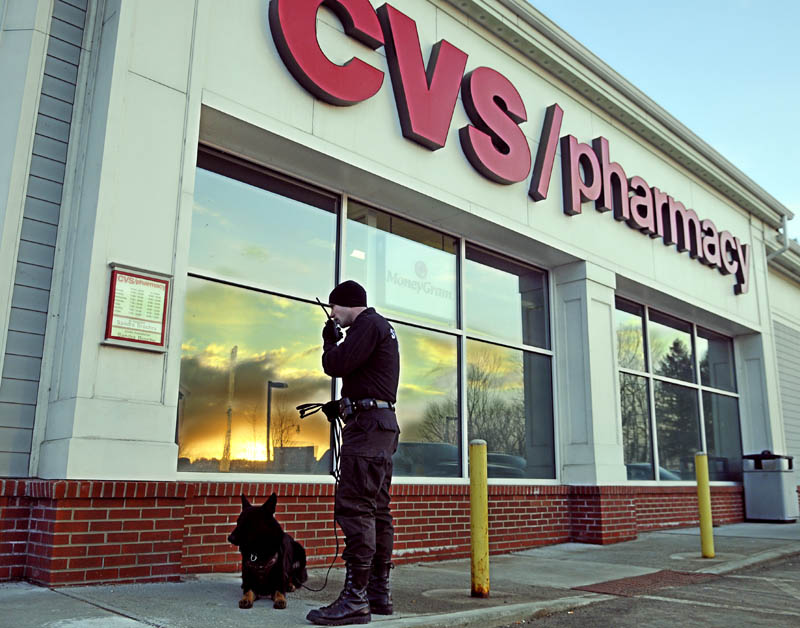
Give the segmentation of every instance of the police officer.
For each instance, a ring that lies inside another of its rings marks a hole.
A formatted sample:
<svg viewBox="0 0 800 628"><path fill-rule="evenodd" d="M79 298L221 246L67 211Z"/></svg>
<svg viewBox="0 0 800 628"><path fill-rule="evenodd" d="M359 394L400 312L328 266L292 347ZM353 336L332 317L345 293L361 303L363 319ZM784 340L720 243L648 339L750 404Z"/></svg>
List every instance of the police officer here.
<svg viewBox="0 0 800 628"><path fill-rule="evenodd" d="M335 625L370 622L372 613L388 615L393 613L389 582L394 529L389 507L392 472L392 455L397 449L399 430L394 410L399 378L399 353L395 330L373 307L367 307L366 290L355 281L345 281L334 288L329 297L333 317L340 327L349 328L345 340L340 343L342 333L332 319L323 328L323 369L330 377L342 377L342 397L351 400L353 411L345 420L340 459L340 479L335 499L334 515L345 537L345 548L342 557L346 564L346 577L343 590L332 604L309 612L306 619L318 625Z"/></svg>

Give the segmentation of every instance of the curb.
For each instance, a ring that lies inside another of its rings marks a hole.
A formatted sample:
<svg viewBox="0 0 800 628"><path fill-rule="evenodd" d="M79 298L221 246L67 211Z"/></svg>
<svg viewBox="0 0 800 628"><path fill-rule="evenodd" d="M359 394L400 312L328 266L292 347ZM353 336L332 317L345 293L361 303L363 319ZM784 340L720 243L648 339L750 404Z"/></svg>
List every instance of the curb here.
<svg viewBox="0 0 800 628"><path fill-rule="evenodd" d="M486 626L523 620L537 614L546 615L566 611L604 601L615 599L615 596L589 593L588 594L530 603L524 603L486 608L436 615L420 615L372 622L387 628L402 627L436 628L477 627L486 628Z"/></svg>
<svg viewBox="0 0 800 628"><path fill-rule="evenodd" d="M793 555L800 554L800 543L794 543L789 545L759 553L748 557L723 564L709 567L698 570L697 573L706 573L720 575L740 570L744 568L785 558Z"/></svg>

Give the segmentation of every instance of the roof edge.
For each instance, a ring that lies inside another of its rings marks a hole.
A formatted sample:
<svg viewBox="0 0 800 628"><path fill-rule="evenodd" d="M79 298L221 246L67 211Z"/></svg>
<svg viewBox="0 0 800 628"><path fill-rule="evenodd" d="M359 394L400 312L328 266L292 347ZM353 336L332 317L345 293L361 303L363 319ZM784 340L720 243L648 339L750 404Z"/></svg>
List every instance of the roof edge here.
<svg viewBox="0 0 800 628"><path fill-rule="evenodd" d="M611 116L685 167L726 197L773 228L781 228L783 215L791 220L795 214L668 112L525 0L444 0L532 60L559 80L571 86Z"/></svg>

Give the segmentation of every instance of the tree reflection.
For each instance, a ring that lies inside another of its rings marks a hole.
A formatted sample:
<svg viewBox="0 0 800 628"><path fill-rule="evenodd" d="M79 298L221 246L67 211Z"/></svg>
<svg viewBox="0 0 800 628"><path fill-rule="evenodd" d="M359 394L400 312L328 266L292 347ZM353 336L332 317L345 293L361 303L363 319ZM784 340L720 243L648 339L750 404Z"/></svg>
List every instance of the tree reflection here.
<svg viewBox="0 0 800 628"><path fill-rule="evenodd" d="M697 397L694 389L664 382L656 382L655 407L658 433L659 457L662 466L678 472L684 467L683 472L689 472L691 466L690 459L699 446L699 435ZM677 339L671 344L669 351L661 361L661 375L675 379L685 379L685 374L692 371L692 357L683 342Z"/></svg>
<svg viewBox="0 0 800 628"><path fill-rule="evenodd" d="M487 451L525 456L525 410L522 389L517 383L522 381L522 363L516 360L512 362L499 353L484 350L471 353L467 367L467 396L468 430L470 438L480 438L487 441ZM459 416L456 394L452 393L447 400L429 403L425 408L420 432L427 441L458 444L459 432L453 419ZM503 394L504 389L510 392Z"/></svg>
<svg viewBox="0 0 800 628"><path fill-rule="evenodd" d="M623 432L624 462L629 463L651 462L651 449L649 419L649 403L646 379L642 377L620 373L621 405Z"/></svg>

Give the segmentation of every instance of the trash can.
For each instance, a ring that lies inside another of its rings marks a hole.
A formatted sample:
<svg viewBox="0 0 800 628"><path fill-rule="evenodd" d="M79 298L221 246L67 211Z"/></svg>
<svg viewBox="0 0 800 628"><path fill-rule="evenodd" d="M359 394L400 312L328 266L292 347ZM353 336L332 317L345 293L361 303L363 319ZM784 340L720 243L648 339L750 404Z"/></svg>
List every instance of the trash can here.
<svg viewBox="0 0 800 628"><path fill-rule="evenodd" d="M761 453L744 455L743 477L746 519L786 522L796 521L798 517L798 501L797 486L793 466L793 456L778 455L764 449Z"/></svg>

